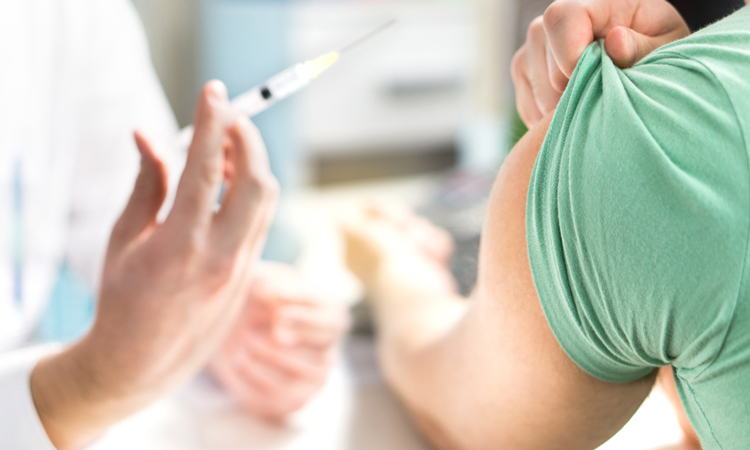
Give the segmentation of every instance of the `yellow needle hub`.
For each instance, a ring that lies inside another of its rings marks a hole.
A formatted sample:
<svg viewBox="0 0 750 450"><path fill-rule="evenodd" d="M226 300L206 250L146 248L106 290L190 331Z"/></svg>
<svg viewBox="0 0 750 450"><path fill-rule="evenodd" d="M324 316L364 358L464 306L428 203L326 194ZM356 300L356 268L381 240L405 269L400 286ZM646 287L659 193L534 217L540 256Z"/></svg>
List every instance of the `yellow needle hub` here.
<svg viewBox="0 0 750 450"><path fill-rule="evenodd" d="M306 61L304 64L310 72L310 77L313 79L318 78L317 77L336 63L339 59L339 52L334 51L327 53L312 60Z"/></svg>

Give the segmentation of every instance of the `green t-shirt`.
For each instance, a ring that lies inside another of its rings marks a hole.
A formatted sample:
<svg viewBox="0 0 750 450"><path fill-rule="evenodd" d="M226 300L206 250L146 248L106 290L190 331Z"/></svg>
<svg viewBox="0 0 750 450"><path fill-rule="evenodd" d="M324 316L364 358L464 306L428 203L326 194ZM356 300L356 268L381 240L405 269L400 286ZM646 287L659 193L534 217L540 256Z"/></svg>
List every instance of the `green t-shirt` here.
<svg viewBox="0 0 750 450"><path fill-rule="evenodd" d="M731 16L687 38L660 48L631 69L619 70L605 53L602 42L592 44L583 55L561 100L537 160L530 184L527 208L528 251L536 288L548 321L562 347L580 367L595 377L616 383L638 379L660 366L674 364L677 384L686 410L706 449L750 449L750 287L747 267L750 224L750 7L745 7Z"/></svg>

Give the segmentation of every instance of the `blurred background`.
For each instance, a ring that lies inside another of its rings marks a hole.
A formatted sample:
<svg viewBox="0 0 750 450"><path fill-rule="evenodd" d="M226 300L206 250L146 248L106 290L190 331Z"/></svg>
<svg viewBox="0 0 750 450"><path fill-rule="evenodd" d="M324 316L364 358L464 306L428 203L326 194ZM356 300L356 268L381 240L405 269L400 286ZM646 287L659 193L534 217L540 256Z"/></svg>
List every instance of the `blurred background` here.
<svg viewBox="0 0 750 450"><path fill-rule="evenodd" d="M510 147L526 130L516 113L510 71L511 58L523 42L529 22L544 11L552 0L134 0L150 42L152 61L180 125L189 125L199 88L211 78L223 80L234 97L293 64L342 47L389 20L396 19L397 24L347 55L305 90L253 118L265 138L273 171L282 186L282 201L264 253L265 259L294 263L325 284L342 288L331 297L354 303L359 294L341 264L341 246L336 237L336 216L364 198L378 197L404 202L452 233L457 245L452 267L464 294L469 293L475 281L480 232L491 184ZM38 335L44 340L69 339L80 335L90 322L94 309L94 296L89 287L64 269ZM693 30L728 14L725 3L673 0Z"/></svg>
<svg viewBox="0 0 750 450"><path fill-rule="evenodd" d="M340 212L366 198L376 197L405 202L452 233L457 243L453 267L463 293L469 293L475 281L479 237L488 195L498 169L514 141L526 131L515 111L510 70L511 57L523 42L529 22L544 11L550 0L133 0L150 42L152 61L180 126L190 125L199 88L209 79L220 79L227 85L231 99L289 66L345 46L389 20L397 19L395 26L345 56L306 89L253 118L265 139L274 173L282 187L282 201L264 253L264 259L293 263L330 289L333 300L354 303L360 297L356 285L343 268L335 221ZM84 333L94 313L94 294L72 274L63 272L37 335L42 340L69 340Z"/></svg>
<svg viewBox="0 0 750 450"><path fill-rule="evenodd" d="M399 21L394 29L355 52L304 93L256 118L274 158L274 170L285 188L444 169L458 165L464 168L484 168L501 162L512 130L512 97L509 64L531 18L542 12L549 1L483 0L320 0L316 1L252 0L133 0L143 20L150 41L153 61L180 124L189 124L198 89L207 80L217 77L226 83L232 96L242 92L291 64L340 47L392 17Z"/></svg>
<svg viewBox="0 0 750 450"><path fill-rule="evenodd" d="M353 331L342 344L341 359L321 394L284 428L254 420L227 400L215 384L201 376L182 393L153 407L112 433L101 448L157 448L286 449L317 448L372 450L388 448L429 450L384 382L378 366L371 322L360 286L346 270L338 224L342 215L371 197L402 202L449 231L457 244L452 268L463 294L470 294L476 279L478 251L487 202L497 171L516 140L527 131L516 113L510 71L511 57L523 43L528 25L552 0L133 0L149 39L153 64L181 127L189 124L200 87L211 78L224 81L232 98L292 65L343 47L393 18L398 24L350 53L303 91L253 118L266 142L273 172L282 186L282 197L263 258L295 264L306 279L319 287L329 301L351 305L355 321ZM81 336L91 324L96 300L91 288L64 266L36 335L40 341L67 341ZM667 398L658 398L604 449L652 448L654 442L670 444L682 439L678 423L663 424L672 414ZM724 15L709 2L673 0L693 30Z"/></svg>
<svg viewBox="0 0 750 450"><path fill-rule="evenodd" d="M153 62L180 124L188 125L200 86L214 77L226 82L232 98L294 63L338 49L390 19L398 20L394 27L351 53L303 92L253 118L266 140L274 173L282 185L285 199L296 192L339 187L365 181L389 180L432 174L441 178L413 206L438 223L454 230L461 228L459 252L475 259L483 205L497 170L512 144L525 129L514 113L510 63L513 53L522 43L528 23L551 3L547 0L297 0L134 0L149 38ZM290 262L300 256L299 240L280 219L272 231L265 258ZM472 269L461 268L467 275L465 290L472 284Z"/></svg>

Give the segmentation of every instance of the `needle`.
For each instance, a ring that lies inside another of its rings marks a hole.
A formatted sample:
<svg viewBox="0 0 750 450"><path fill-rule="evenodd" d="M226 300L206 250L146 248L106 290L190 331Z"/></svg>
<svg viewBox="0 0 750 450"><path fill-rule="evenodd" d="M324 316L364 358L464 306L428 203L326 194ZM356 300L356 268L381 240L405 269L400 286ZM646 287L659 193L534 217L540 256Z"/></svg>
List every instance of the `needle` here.
<svg viewBox="0 0 750 450"><path fill-rule="evenodd" d="M277 102L288 97L304 88L313 80L336 63L341 55L364 43L393 25L398 21L391 19L370 32L347 45L337 52L330 52L308 61L293 66L281 72L270 79L235 98L232 102L233 111L246 116L252 117L272 106ZM177 138L177 144L180 148L187 149L193 137L193 129L191 125L181 130Z"/></svg>
<svg viewBox="0 0 750 450"><path fill-rule="evenodd" d="M391 19L364 36L359 38L342 48L338 53L343 54L348 52L362 44L397 23L397 19Z"/></svg>

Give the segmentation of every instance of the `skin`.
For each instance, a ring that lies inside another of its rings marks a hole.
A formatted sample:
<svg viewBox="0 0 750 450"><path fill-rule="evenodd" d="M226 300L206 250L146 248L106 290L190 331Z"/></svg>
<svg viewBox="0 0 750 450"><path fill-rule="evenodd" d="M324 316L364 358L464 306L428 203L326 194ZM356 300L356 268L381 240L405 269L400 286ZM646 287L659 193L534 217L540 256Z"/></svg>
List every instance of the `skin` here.
<svg viewBox="0 0 750 450"><path fill-rule="evenodd" d="M684 433L685 437L684 441L686 449L700 449L701 447L699 439L688 418L680 399L677 389L672 366L667 366L660 369L658 379L659 385L666 394L676 413L678 421Z"/></svg>
<svg viewBox="0 0 750 450"><path fill-rule="evenodd" d="M345 223L349 266L363 281L376 310L382 366L392 387L401 397L430 441L439 449L546 449L550 448L593 449L608 439L626 423L652 388L658 372L628 384L607 383L587 375L566 356L548 326L534 287L526 250L525 220L527 191L533 165L547 131L552 114L583 51L595 39L604 38L606 51L620 67L629 67L654 49L690 33L672 6L657 0L558 0L530 26L527 42L513 60L518 109L530 130L512 151L496 179L482 236L477 287L469 300L457 296L444 255L450 246L434 251L440 232L403 213L395 215L387 208L370 208ZM680 404L670 367L661 368L659 380L675 408L686 435L684 448L701 448ZM430 236L429 247L414 235Z"/></svg>
<svg viewBox="0 0 750 450"><path fill-rule="evenodd" d="M526 42L513 58L512 72L516 93L516 106L523 121L529 126L537 124L543 116L554 111L580 57L587 46L596 39L605 39L605 50L616 65L622 68L630 67L661 46L690 35L689 29L674 7L662 0L557 0L548 7L544 14L533 21L528 30ZM688 444L694 447L700 447L696 433L688 421L675 386L671 367L662 368L659 381L674 407Z"/></svg>
<svg viewBox="0 0 750 450"><path fill-rule="evenodd" d="M375 308L378 327L378 346L383 370L392 388L400 396L429 440L441 450L522 449L593 449L609 439L629 420L653 387L657 371L640 380L623 384L606 383L585 373L565 354L549 328L534 287L526 249L525 215L527 190L533 165L552 118L548 115L527 133L510 154L498 175L491 197L482 237L476 290L468 300L458 296L444 257L434 256L446 253L429 249L416 235L430 235L429 241L438 242L440 233L413 217L395 215L385 208L367 210L345 223L349 267L364 281Z"/></svg>
<svg viewBox="0 0 750 450"><path fill-rule="evenodd" d="M529 27L526 42L514 57L512 64L512 75L516 91L517 108L522 119L530 127L537 123L547 114L554 111L579 59L588 45L597 39L605 39L605 49L615 64L622 68L630 67L657 48L668 43L688 36L690 32L685 22L671 4L663 0L557 0L550 5L542 16L536 18Z"/></svg>
<svg viewBox="0 0 750 450"><path fill-rule="evenodd" d="M167 187L166 170L148 140L137 132L135 137L141 156L141 170L129 203L113 230L105 262L96 319L90 332L81 340L64 351L40 361L31 374L31 392L42 423L53 444L60 450L81 448L99 436L107 427L144 407L157 398L182 384L202 368L226 338L248 297L252 278L273 212L278 186L270 171L264 146L257 130L245 117L230 121L226 89L220 82L209 82L202 91L195 115L196 130L172 211L164 223L157 223L156 216L165 198ZM215 212L215 204L222 181L228 185L220 209Z"/></svg>
<svg viewBox="0 0 750 450"><path fill-rule="evenodd" d="M255 273L248 301L236 325L209 367L216 379L249 411L268 420L279 421L306 404L308 400L321 389L334 362L336 344L349 327L350 320L346 310L338 305L331 305L290 266L264 262Z"/></svg>

